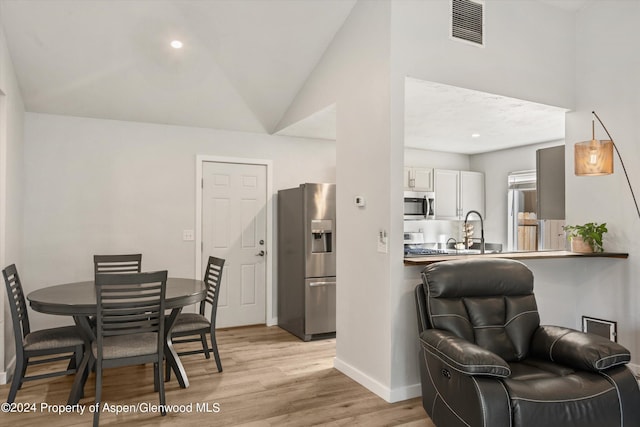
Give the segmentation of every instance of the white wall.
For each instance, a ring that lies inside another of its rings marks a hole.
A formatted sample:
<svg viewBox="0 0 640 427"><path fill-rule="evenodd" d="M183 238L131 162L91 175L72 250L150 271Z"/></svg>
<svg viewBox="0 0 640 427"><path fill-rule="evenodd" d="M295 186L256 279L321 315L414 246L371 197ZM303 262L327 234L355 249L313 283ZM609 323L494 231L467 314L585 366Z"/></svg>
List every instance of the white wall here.
<svg viewBox="0 0 640 427"><path fill-rule="evenodd" d="M505 1L501 0L485 0L485 46L480 48L469 44L450 40L449 0L422 1L404 0L394 0L392 17L393 57L394 67L399 67L401 74L415 78L562 107L572 106L574 94L573 80L574 58L574 17L572 13L534 0Z"/></svg>
<svg viewBox="0 0 640 427"><path fill-rule="evenodd" d="M6 46L4 32L0 26L0 269L12 263L21 265L22 239L23 149L23 125L24 107L9 53ZM4 283L0 295L0 384L7 381L6 369L10 367L15 354L14 342L10 311L5 302Z"/></svg>
<svg viewBox="0 0 640 427"><path fill-rule="evenodd" d="M566 153L566 192L567 224L575 224L593 221L607 223L609 231L605 236L605 250L629 252L629 259L604 265L576 286L578 316L584 314L618 321L619 341L632 351L632 359L635 364L640 363L640 331L638 278L640 274L640 222L620 163L616 156L613 175L600 177L576 177L573 172L573 147L575 142L591 139L591 111L595 110L607 126L623 157L632 184L636 192L640 191L640 63L640 57L629 52L636 52L640 37L634 27L640 18L640 3L624 1L591 2L578 12L576 27L577 54L576 67L576 111L567 116ZM607 139L603 129L596 122L596 138ZM607 31L592 31L596 27Z"/></svg>
<svg viewBox="0 0 640 427"><path fill-rule="evenodd" d="M273 160L274 194L278 189L294 187L303 182L335 182L335 144L329 141L313 140L239 132L27 113L25 124L25 173L24 258L21 269L26 292L52 284L90 279L93 274L92 254L103 252L140 252L144 254L145 269L168 269L173 276L195 277L195 242L182 242L182 229L195 229L195 159L198 154ZM51 324L50 316L33 314L33 323L36 328ZM54 321L61 324L71 321L61 316ZM277 263L273 253L274 275Z"/></svg>
<svg viewBox="0 0 640 427"><path fill-rule="evenodd" d="M505 250L508 241L507 232L507 202L508 186L507 177L510 172L536 169L536 150L543 148L562 145L565 141L555 141L474 155L470 157L471 170L485 172L485 195L486 217L484 222L486 242L502 243Z"/></svg>
<svg viewBox="0 0 640 427"><path fill-rule="evenodd" d="M392 146L390 134L389 39L390 5L386 2L358 2L331 47L349 53L339 65L342 70L342 78L349 88L339 94L337 108L337 163L338 219L341 230L338 236L338 287L336 367L389 400L392 365L390 344L391 322L389 300L390 254L377 252L378 233L382 231L388 235L389 249L393 254L394 240L400 238L400 233L393 229L390 208L393 191L401 191L402 146ZM355 194L366 197L367 205L364 209L355 207L352 201Z"/></svg>
<svg viewBox="0 0 640 427"><path fill-rule="evenodd" d="M390 298L392 277L391 260L397 264L394 268L401 268L402 250L402 184L403 142L392 144L390 115L391 106L390 69L390 36L389 32L391 3L387 1L359 1L354 8L281 122L282 127L301 119L333 103L337 104L337 216L339 229L337 247L337 338L335 366L339 369L385 398L391 399L392 350L390 337L392 324ZM377 252L378 233L387 232L389 243L389 253ZM366 197L366 207L358 208L352 203L355 195Z"/></svg>
<svg viewBox="0 0 640 427"><path fill-rule="evenodd" d="M417 166L443 169L462 170L470 170L470 156L461 154L443 152L410 148L404 148L404 166Z"/></svg>

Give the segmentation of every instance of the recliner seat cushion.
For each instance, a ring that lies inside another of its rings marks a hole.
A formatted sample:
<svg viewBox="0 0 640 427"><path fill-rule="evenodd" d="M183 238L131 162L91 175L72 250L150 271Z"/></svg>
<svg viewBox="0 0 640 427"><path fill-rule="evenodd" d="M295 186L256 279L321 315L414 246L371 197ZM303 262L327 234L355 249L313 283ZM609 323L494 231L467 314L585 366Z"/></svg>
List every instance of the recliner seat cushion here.
<svg viewBox="0 0 640 427"><path fill-rule="evenodd" d="M509 365L511 372L510 379L515 380L524 380L546 378L552 378L569 375L575 372L574 369L548 361L531 358L527 358L522 361L509 363Z"/></svg>
<svg viewBox="0 0 640 427"><path fill-rule="evenodd" d="M616 387L607 381L603 381L603 377L595 373L581 371L563 376L555 375L517 379L509 378L503 380L509 394L511 402L513 422L514 426L539 427L562 426L566 425L586 427L612 427L621 425L620 413L618 409L620 404Z"/></svg>

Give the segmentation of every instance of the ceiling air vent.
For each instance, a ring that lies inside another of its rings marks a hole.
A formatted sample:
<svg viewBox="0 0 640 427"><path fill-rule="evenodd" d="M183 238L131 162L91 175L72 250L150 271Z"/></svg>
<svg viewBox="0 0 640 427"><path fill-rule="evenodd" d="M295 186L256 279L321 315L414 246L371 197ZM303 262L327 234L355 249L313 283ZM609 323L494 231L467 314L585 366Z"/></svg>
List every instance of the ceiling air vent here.
<svg viewBox="0 0 640 427"><path fill-rule="evenodd" d="M451 37L457 40L463 40L478 45L483 46L484 6L484 2L480 0L451 0L452 4L451 27Z"/></svg>

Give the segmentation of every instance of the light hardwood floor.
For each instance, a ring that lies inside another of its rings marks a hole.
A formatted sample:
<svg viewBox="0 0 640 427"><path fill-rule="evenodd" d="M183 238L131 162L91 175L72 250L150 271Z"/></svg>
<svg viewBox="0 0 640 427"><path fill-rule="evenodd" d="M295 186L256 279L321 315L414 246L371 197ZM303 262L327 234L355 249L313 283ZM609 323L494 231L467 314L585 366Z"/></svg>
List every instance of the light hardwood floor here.
<svg viewBox="0 0 640 427"><path fill-rule="evenodd" d="M393 404L388 403L332 367L335 354L335 339L322 340L305 343L277 327L255 326L218 331L218 342L224 371L218 374L213 357L207 361L202 354L181 357L189 378L190 388L180 389L173 375L171 382L165 383L167 405L183 405L179 412L162 416L151 408L151 412L114 413L102 412L101 425L149 426L154 425L207 426L307 426L318 425L341 426L387 426L434 427L424 411L419 398ZM58 426L82 426L90 424L92 415L88 411L95 398L95 382L92 374L85 388L85 396L79 403L85 407L85 415L73 414L59 415L42 411L42 404L65 404L73 380L72 376L27 382L18 393L16 403L35 404L36 411L28 413L0 413L0 425L53 427ZM152 365L106 369L103 392L103 401L111 405L158 405L158 394L153 391ZM0 399L5 402L10 385L2 385L0 389ZM181 350L187 347L196 348L197 344L182 344Z"/></svg>

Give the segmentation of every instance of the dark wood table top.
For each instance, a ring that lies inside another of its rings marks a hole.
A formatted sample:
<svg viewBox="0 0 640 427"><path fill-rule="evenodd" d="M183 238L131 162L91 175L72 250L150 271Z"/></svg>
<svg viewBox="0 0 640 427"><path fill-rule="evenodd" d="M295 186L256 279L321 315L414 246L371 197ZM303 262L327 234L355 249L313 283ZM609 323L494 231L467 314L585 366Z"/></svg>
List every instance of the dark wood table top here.
<svg viewBox="0 0 640 427"><path fill-rule="evenodd" d="M31 307L36 311L49 314L80 316L86 316L95 315L97 306L94 280L56 285L36 290L26 295ZM178 308L197 303L203 300L206 294L206 286L202 280L179 278L168 278L166 292L166 309Z"/></svg>
<svg viewBox="0 0 640 427"><path fill-rule="evenodd" d="M625 259L629 257L628 253L597 252L595 253L579 253L567 251L555 250L549 251L533 251L511 252L479 254L439 255L429 255L417 257L404 258L404 266L419 265L428 265L433 263L458 259L464 259L481 257L486 258L503 258L521 260L550 259L585 258L618 258Z"/></svg>

